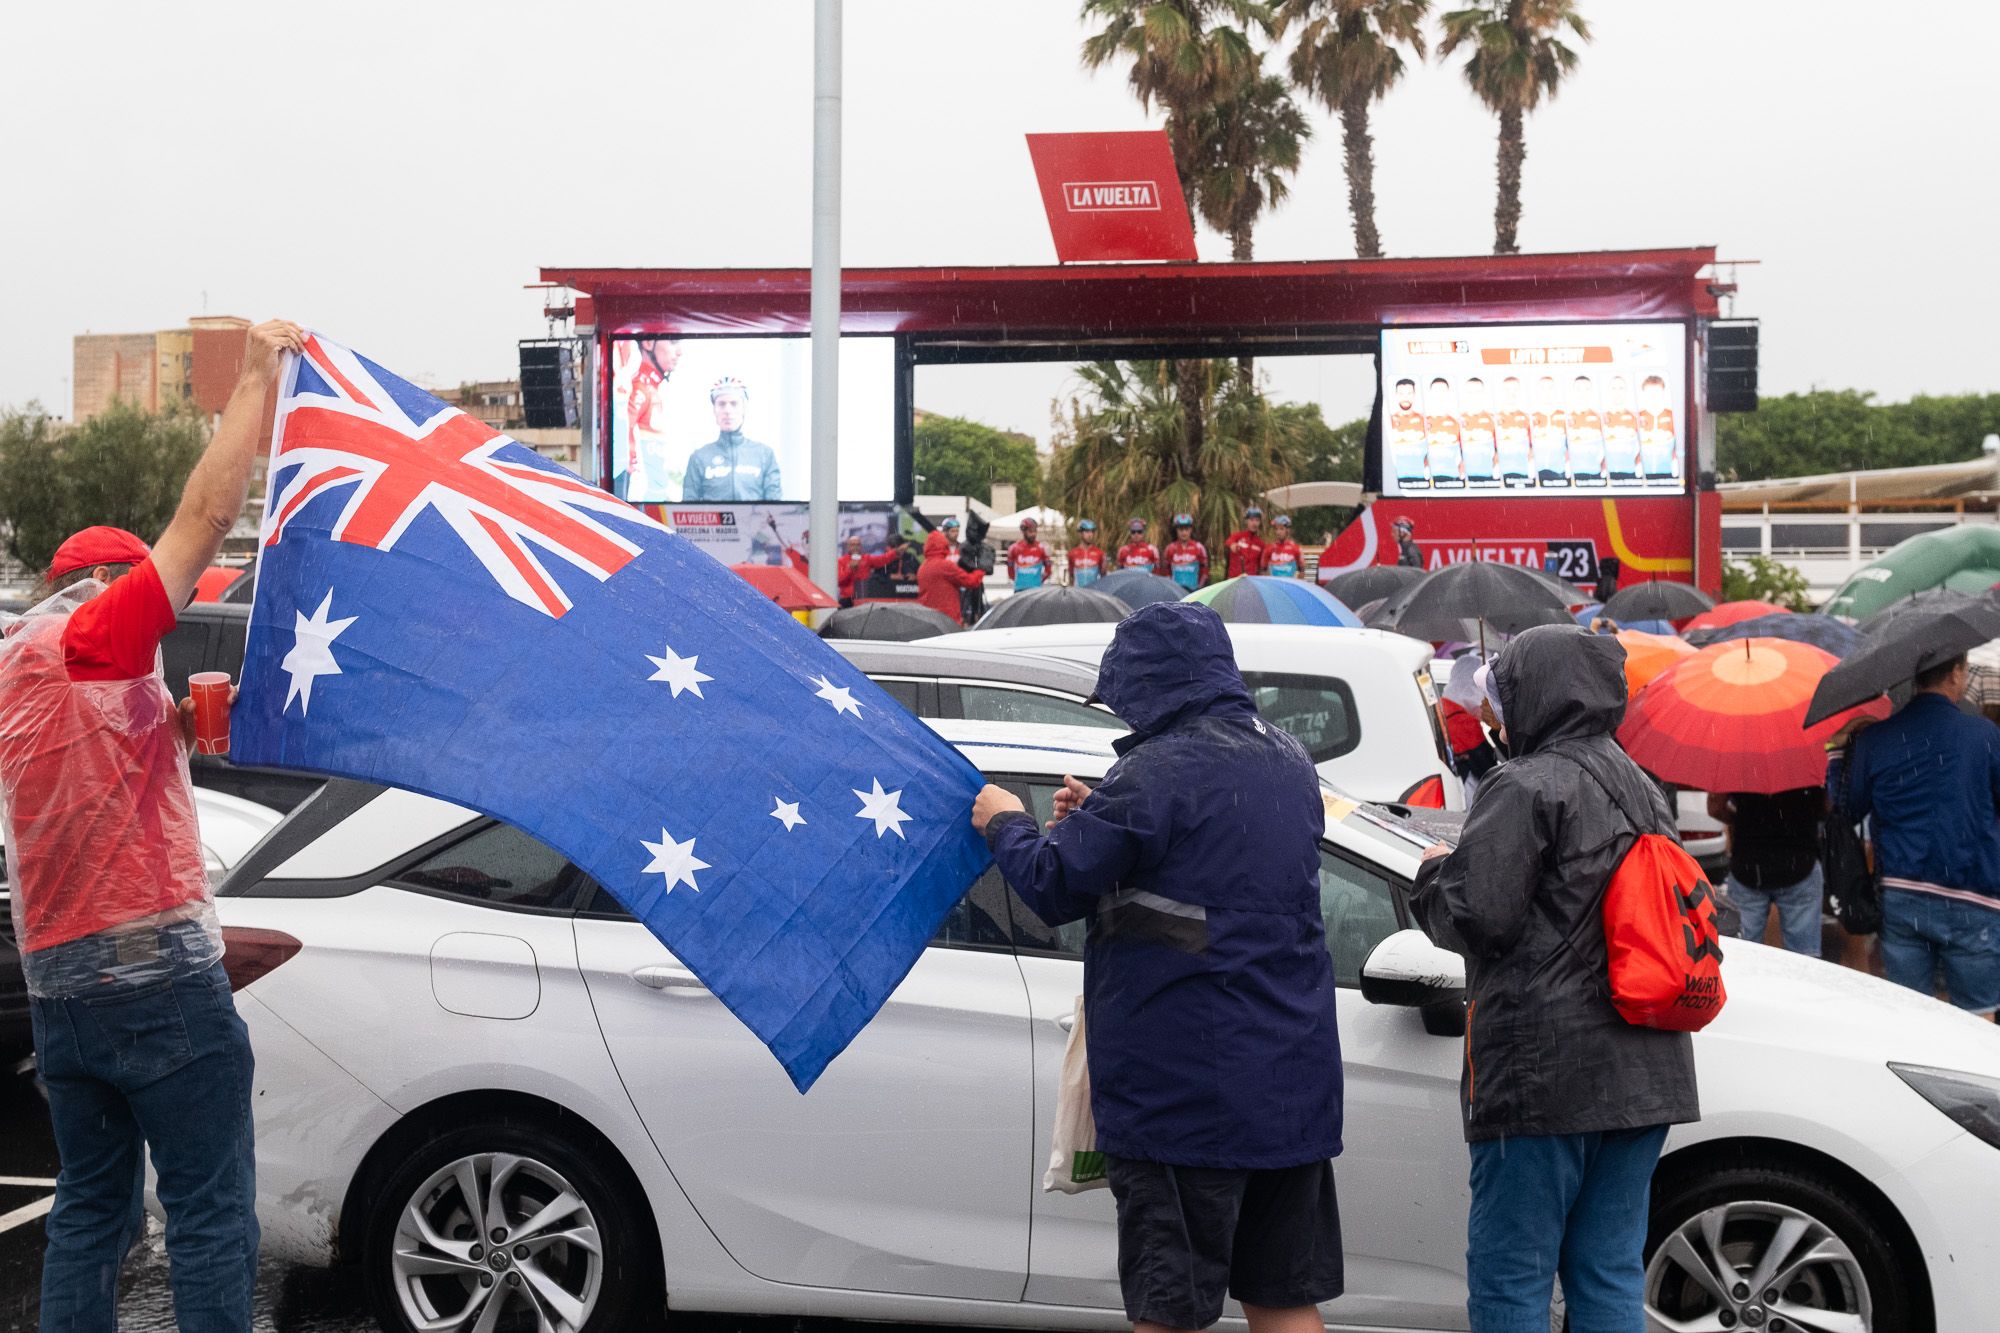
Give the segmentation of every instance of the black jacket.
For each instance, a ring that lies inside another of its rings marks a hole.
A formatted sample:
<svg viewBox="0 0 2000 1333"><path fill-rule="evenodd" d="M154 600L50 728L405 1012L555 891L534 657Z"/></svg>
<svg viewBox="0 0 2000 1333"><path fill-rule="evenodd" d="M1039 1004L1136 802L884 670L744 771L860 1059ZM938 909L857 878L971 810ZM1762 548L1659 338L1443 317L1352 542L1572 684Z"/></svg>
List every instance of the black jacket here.
<svg viewBox="0 0 2000 1333"><path fill-rule="evenodd" d="M1494 668L1513 758L1488 775L1478 792L1455 853L1424 865L1412 906L1435 940L1467 958L1469 1003L1466 1062L1460 1078L1467 1140L1607 1131L1697 1120L1699 1109L1690 1036L1629 1025L1610 1004L1606 943L1600 917L1602 891L1639 832L1675 833L1675 820L1658 789L1612 740L1627 699L1622 647L1612 638L1564 625L1532 629L1505 647ZM1651 828L1635 828L1618 805L1651 817Z"/></svg>

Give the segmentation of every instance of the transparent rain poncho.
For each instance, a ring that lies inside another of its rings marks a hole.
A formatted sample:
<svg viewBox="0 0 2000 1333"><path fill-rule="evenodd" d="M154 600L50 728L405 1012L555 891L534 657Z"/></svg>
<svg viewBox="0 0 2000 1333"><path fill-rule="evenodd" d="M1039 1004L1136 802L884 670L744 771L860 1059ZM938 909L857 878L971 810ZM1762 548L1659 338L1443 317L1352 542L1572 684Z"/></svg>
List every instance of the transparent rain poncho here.
<svg viewBox="0 0 2000 1333"><path fill-rule="evenodd" d="M72 681L65 669L63 635L71 616L107 586L88 579L51 596L0 629L0 815L14 928L30 993L57 998L105 984L138 986L204 968L221 958L221 939L202 856L192 787L178 717L157 656L151 673L133 679Z"/></svg>

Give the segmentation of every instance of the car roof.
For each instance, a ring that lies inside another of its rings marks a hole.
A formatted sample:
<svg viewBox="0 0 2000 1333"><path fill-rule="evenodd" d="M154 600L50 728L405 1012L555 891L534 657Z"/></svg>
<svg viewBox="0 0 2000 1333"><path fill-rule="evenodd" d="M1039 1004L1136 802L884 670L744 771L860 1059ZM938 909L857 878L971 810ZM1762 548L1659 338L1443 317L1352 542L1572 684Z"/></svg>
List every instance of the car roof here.
<svg viewBox="0 0 2000 1333"><path fill-rule="evenodd" d="M1245 649L1285 653L1328 653L1350 658L1358 654L1378 655L1411 672L1431 661L1433 650L1427 642L1385 630L1323 626L1226 623L1226 628L1241 660ZM970 631L918 641L919 645L947 643L962 651L1042 653L1073 658L1092 648L1091 657L1100 656L1118 626L1107 623L1029 626Z"/></svg>
<svg viewBox="0 0 2000 1333"><path fill-rule="evenodd" d="M1086 698L1094 691L1098 672L1094 667L1076 661L1024 652L1003 651L990 647L959 648L953 641L954 635L937 640L915 643L862 640L834 640L828 642L849 662L868 675L901 675L934 678L961 677L991 682L1032 686Z"/></svg>

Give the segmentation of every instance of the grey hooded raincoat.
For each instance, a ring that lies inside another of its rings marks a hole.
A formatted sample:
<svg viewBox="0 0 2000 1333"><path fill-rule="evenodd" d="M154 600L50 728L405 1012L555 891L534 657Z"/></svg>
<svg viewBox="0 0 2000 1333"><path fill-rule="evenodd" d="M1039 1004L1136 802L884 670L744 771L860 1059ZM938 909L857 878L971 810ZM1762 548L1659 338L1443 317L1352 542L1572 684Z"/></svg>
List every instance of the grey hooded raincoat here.
<svg viewBox="0 0 2000 1333"><path fill-rule="evenodd" d="M1676 831L1665 797L1612 739L1627 700L1622 648L1614 639L1571 626L1534 628L1509 643L1494 667L1513 758L1487 775L1453 854L1424 863L1412 906L1436 942L1464 953L1468 971L1468 1029L1461 1091L1467 1140L1612 1131L1697 1120L1699 1109L1690 1036L1629 1025L1609 999L1607 948L1599 913L1604 886L1639 833ZM1650 827L1636 828L1619 807L1651 819Z"/></svg>

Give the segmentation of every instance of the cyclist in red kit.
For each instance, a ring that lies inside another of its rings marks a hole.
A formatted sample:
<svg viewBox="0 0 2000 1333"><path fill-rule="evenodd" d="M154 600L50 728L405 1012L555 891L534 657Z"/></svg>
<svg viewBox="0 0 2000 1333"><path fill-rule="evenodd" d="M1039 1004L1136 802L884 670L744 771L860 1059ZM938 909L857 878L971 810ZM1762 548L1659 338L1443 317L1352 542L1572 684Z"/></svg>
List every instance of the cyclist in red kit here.
<svg viewBox="0 0 2000 1333"><path fill-rule="evenodd" d="M1079 542L1068 552L1068 564L1072 584L1077 587L1090 587L1103 576L1106 554L1097 542L1095 521L1083 518L1079 524Z"/></svg>
<svg viewBox="0 0 2000 1333"><path fill-rule="evenodd" d="M1304 568L1302 547L1292 539L1292 521L1288 515L1280 515L1274 521L1275 539L1266 549L1263 573L1270 576L1288 578L1302 577Z"/></svg>
<svg viewBox="0 0 2000 1333"><path fill-rule="evenodd" d="M1173 522L1174 539L1168 544L1163 552L1169 578L1188 591L1195 591L1207 582L1209 559L1205 546L1193 537L1193 517L1184 513L1175 515Z"/></svg>
<svg viewBox="0 0 2000 1333"><path fill-rule="evenodd" d="M1120 569L1142 569L1149 573L1157 573L1160 557L1157 548L1145 538L1147 526L1144 519L1135 517L1128 522L1128 540L1118 551L1117 559Z"/></svg>
<svg viewBox="0 0 2000 1333"><path fill-rule="evenodd" d="M1046 583L1049 566L1049 551L1039 540L1037 519L1027 518L1021 521L1022 537L1007 548L1005 557L1015 592L1029 591L1040 588Z"/></svg>
<svg viewBox="0 0 2000 1333"><path fill-rule="evenodd" d="M1225 544L1227 561L1226 573L1229 578L1263 573L1266 543L1260 531L1264 512L1257 505L1245 509L1244 528L1230 535Z"/></svg>

